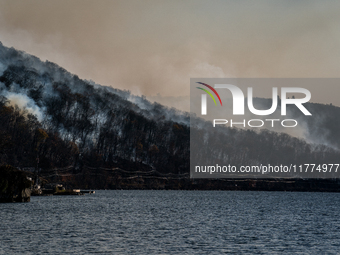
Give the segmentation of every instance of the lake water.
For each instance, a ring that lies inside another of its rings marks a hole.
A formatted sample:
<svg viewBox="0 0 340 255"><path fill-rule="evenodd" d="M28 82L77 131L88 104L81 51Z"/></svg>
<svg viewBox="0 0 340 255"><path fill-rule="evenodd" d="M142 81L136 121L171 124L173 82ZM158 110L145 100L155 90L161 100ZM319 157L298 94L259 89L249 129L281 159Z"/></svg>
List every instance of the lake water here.
<svg viewBox="0 0 340 255"><path fill-rule="evenodd" d="M0 254L143 254L221 254L225 253L250 254L340 254L340 194L334 193L257 192L233 191L120 191L97 191L95 195L75 196L32 197L30 203L0 204Z"/></svg>

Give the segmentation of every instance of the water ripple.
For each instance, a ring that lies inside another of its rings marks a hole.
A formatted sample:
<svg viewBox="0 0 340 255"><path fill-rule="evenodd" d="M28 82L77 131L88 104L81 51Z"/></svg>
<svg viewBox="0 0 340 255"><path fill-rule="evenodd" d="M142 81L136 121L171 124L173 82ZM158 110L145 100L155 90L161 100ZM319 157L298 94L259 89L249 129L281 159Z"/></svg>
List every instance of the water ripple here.
<svg viewBox="0 0 340 255"><path fill-rule="evenodd" d="M32 197L31 202L23 204L0 204L0 254L201 254L221 254L225 253L244 254L340 254L340 222L339 218L340 194L331 193L259 192L215 191L98 191L95 195L58 197Z"/></svg>

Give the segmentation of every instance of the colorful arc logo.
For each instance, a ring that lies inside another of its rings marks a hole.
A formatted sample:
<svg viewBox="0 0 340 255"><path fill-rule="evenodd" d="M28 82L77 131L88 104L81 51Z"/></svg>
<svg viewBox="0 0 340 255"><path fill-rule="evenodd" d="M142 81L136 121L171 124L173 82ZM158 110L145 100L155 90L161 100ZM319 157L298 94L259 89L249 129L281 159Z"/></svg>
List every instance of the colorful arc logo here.
<svg viewBox="0 0 340 255"><path fill-rule="evenodd" d="M221 106L222 106L222 102L220 97L216 90L214 88L207 84L200 82L196 82L199 84L203 85L207 87L212 91L213 91L218 98L220 102ZM206 92L206 93L210 95L210 96L213 100L214 101L215 105L217 105L216 101L213 95L207 90L203 88L199 87L197 87L197 88L202 90Z"/></svg>

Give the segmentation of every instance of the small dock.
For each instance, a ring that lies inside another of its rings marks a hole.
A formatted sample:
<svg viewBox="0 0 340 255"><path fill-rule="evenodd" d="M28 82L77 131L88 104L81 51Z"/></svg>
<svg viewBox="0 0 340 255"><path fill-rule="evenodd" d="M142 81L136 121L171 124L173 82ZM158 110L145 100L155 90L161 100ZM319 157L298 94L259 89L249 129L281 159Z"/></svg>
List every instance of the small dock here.
<svg viewBox="0 0 340 255"><path fill-rule="evenodd" d="M40 191L33 192L32 196L33 195L41 196L52 195L78 195L91 194L95 194L95 192L94 190L90 190L72 189L66 189L60 184L49 184L45 186L46 187L38 190Z"/></svg>

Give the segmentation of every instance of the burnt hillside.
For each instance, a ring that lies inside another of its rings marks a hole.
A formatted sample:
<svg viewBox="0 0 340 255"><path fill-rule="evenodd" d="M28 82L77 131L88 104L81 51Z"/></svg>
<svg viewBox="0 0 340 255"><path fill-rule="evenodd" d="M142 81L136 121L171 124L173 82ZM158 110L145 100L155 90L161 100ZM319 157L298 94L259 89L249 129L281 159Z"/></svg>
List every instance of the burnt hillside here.
<svg viewBox="0 0 340 255"><path fill-rule="evenodd" d="M9 164L22 168L38 168L52 178L59 175L54 169L67 169L68 180L74 178L79 182L99 172L95 169L117 168L133 172L137 171L147 172L154 171L161 175L168 174L188 177L189 172L190 144L190 114L165 107L156 103L151 103L144 98L131 95L129 91L123 91L99 85L82 79L51 62L43 62L35 57L0 44L0 165ZM311 144L304 140L282 133L272 132L267 130L257 131L223 128L218 129L221 135L217 137L205 131L205 126L210 124L192 116L192 121L199 125L191 130L199 137L205 137L196 141L194 145L206 148L202 152L218 162L227 161L234 165L262 163L278 164L287 162L291 163L337 161L339 157L339 133L338 116L340 112L338 107L312 104L307 107L316 107L320 115L335 119L327 125L315 126L311 133L327 129L327 138L332 142L332 146ZM222 144L224 151L214 151L214 144ZM78 178L84 169L86 169L86 178ZM199 161L201 155L193 155ZM103 182L107 179L104 175Z"/></svg>

